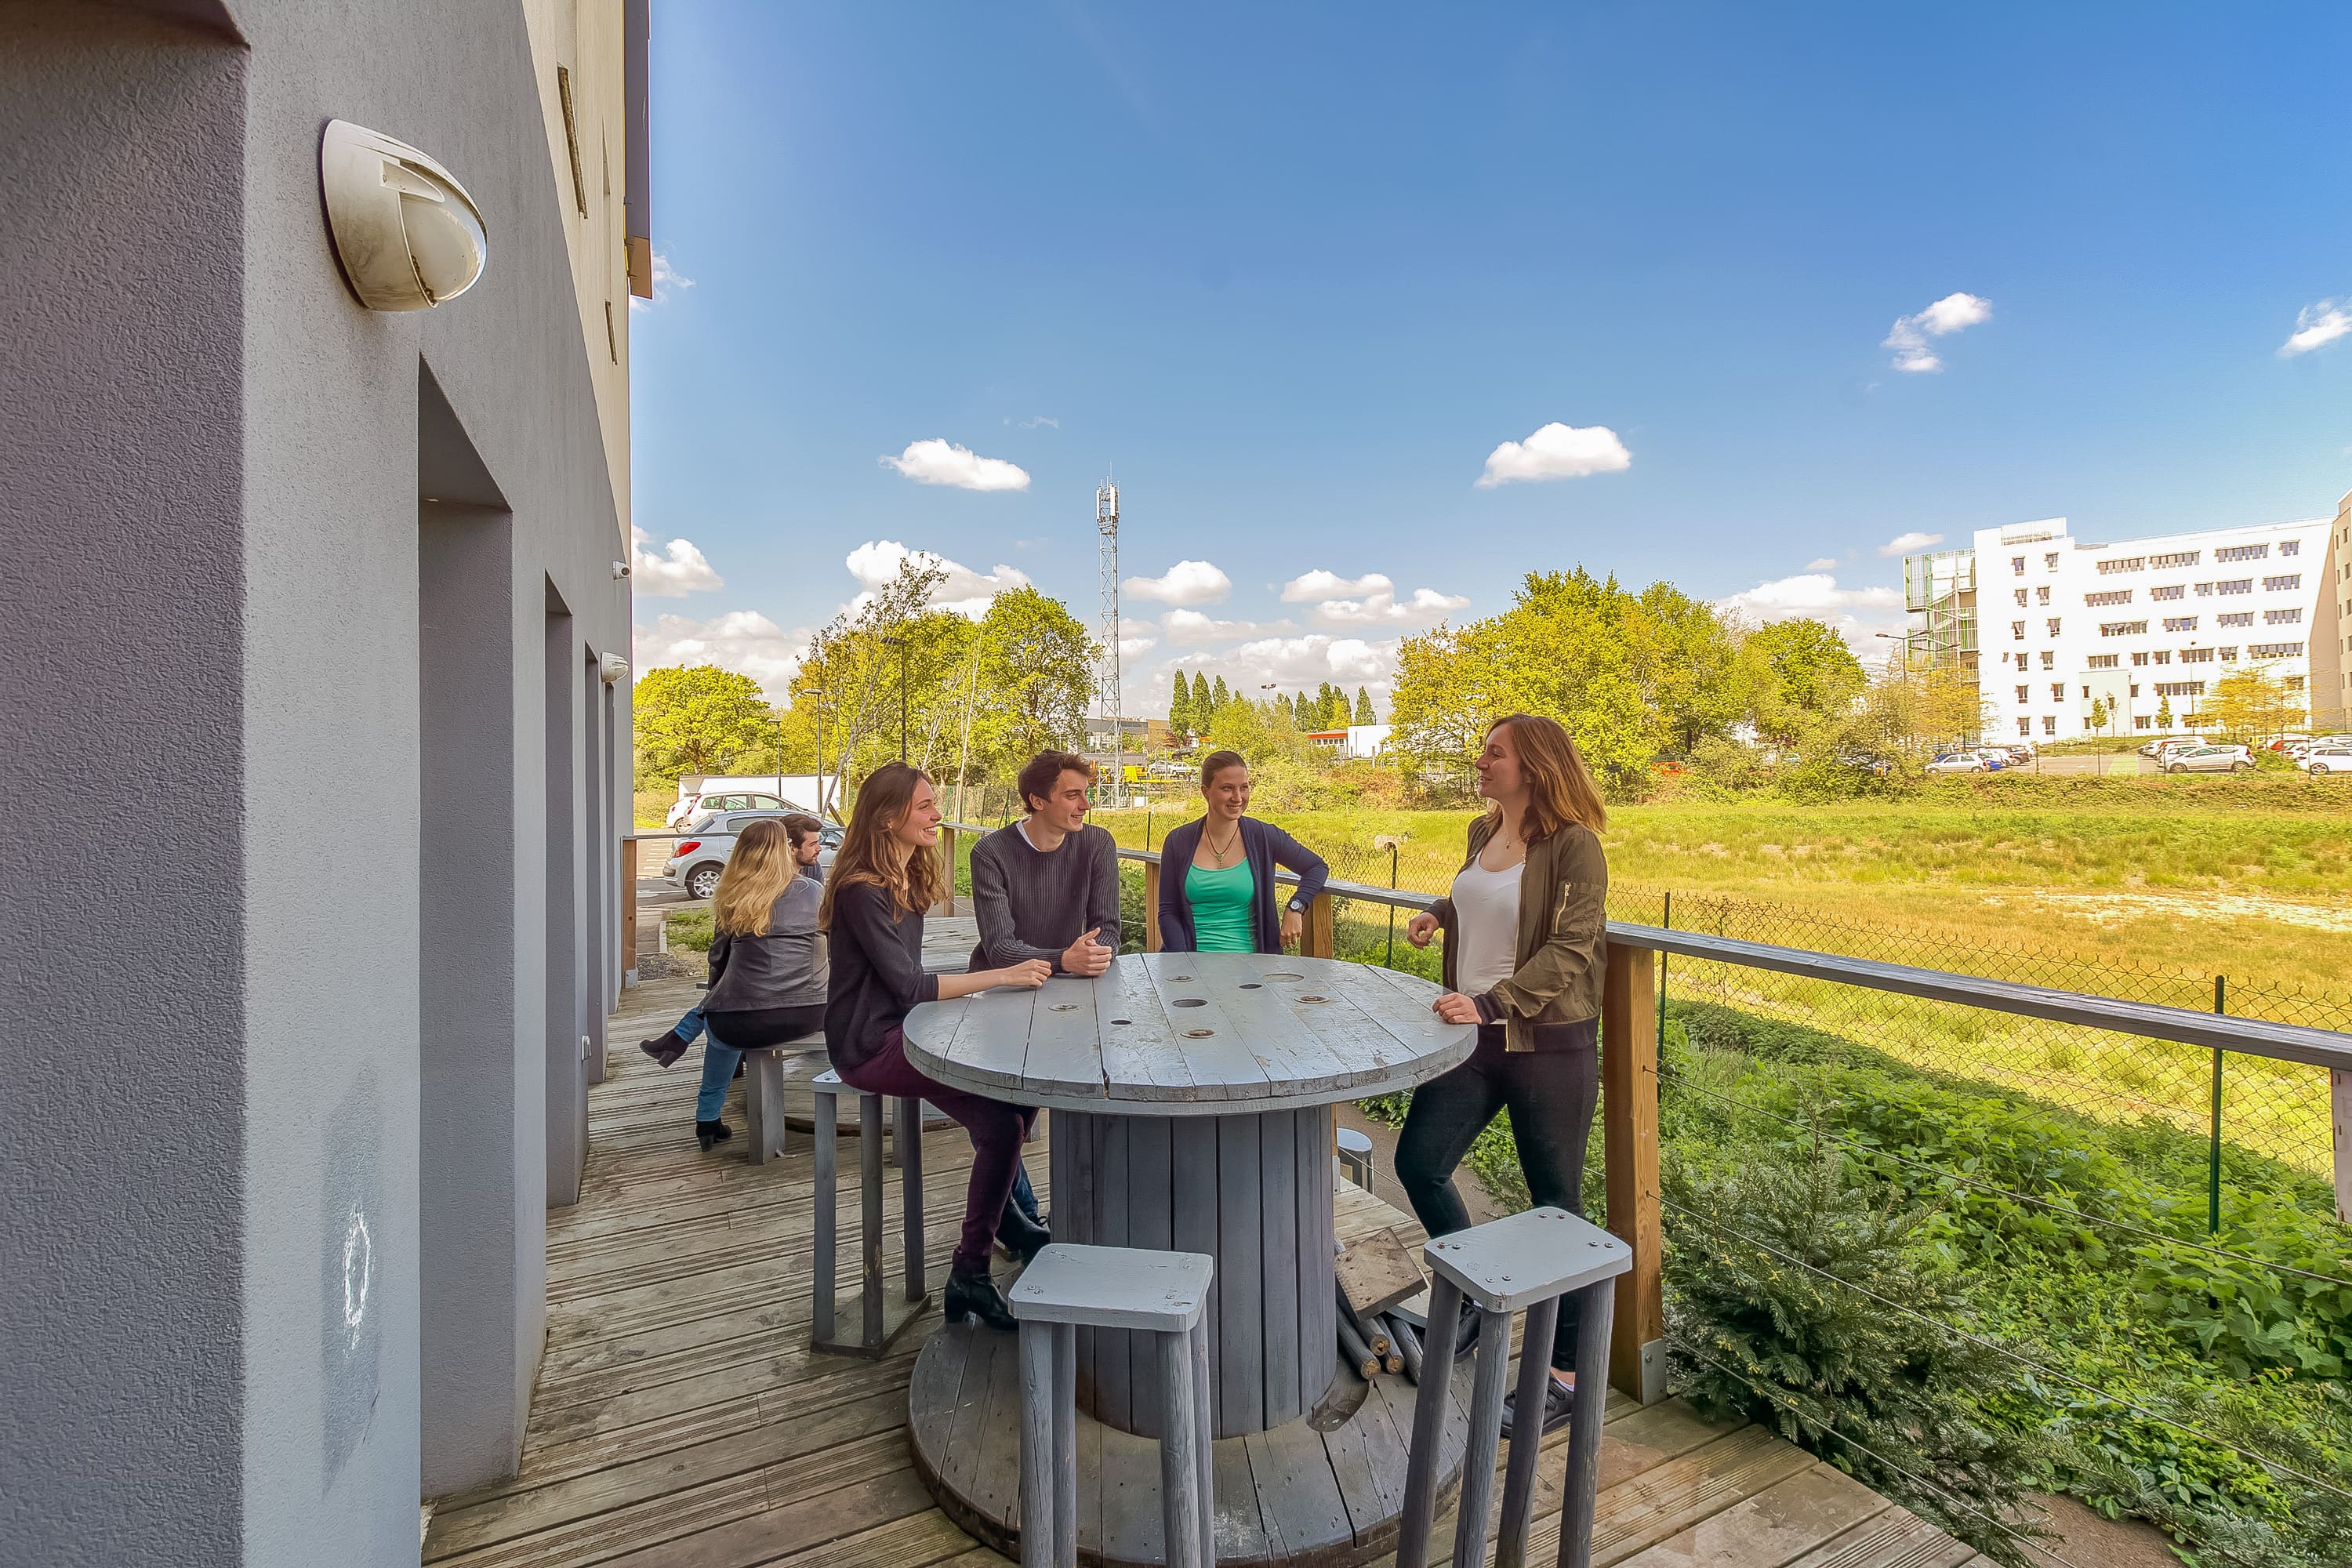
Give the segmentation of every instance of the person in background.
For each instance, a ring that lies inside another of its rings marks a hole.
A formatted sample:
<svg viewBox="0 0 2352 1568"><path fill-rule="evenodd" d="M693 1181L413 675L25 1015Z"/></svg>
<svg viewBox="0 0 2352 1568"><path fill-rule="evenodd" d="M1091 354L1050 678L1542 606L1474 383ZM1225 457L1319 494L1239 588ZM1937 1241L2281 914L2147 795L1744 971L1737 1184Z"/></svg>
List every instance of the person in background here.
<svg viewBox="0 0 2352 1568"><path fill-rule="evenodd" d="M1106 973L1118 948L1120 921L1116 844L1108 831L1086 822L1095 770L1086 759L1067 751L1043 752L1024 766L1015 782L1027 816L979 839L970 857L972 901L980 936L969 966L975 971L1032 959L1046 962L1054 973L1092 978ZM1020 1216L1033 1226L1045 1225L1024 1164L1017 1171L1006 1227L1018 1233ZM1016 1252L1015 1236L1000 1231L1000 1240Z"/></svg>
<svg viewBox="0 0 2352 1568"><path fill-rule="evenodd" d="M639 1049L664 1068L675 1063L706 1032L705 1001L688 1010L667 1035L641 1041ZM821 823L814 817L795 812L781 818L792 837L793 853L803 876L821 882L823 874L817 863L822 853ZM731 1075L740 1076L740 1051ZM716 1136L722 1139L732 1134L722 1126ZM715 977L706 982L706 990Z"/></svg>
<svg viewBox="0 0 2352 1568"><path fill-rule="evenodd" d="M703 1151L731 1135L720 1115L743 1049L771 1047L806 1037L821 1027L827 979L818 962L817 921L823 886L811 873L821 841L821 825L813 817L796 815L754 821L742 830L712 898L714 937L709 955L709 988L699 1007L709 1034L697 1107L696 1136Z"/></svg>
<svg viewBox="0 0 2352 1568"><path fill-rule="evenodd" d="M1247 763L1235 752L1219 751L1204 759L1200 782L1207 810L1202 817L1171 830L1163 840L1159 903L1160 937L1163 950L1278 953L1301 937L1305 913L1328 880L1328 864L1285 831L1244 814L1251 795ZM1276 867L1296 872L1299 885L1286 900L1277 902Z"/></svg>
<svg viewBox="0 0 2352 1568"><path fill-rule="evenodd" d="M989 1272L992 1243L1005 1222L1022 1142L1036 1111L948 1087L924 1075L906 1056L903 1025L908 1013L923 1003L971 995L1000 984L1037 989L1052 971L1038 958L963 974L926 973L920 958L926 910L943 898L949 885L937 851L940 811L929 776L902 762L877 768L862 784L823 898L820 924L831 937L830 991L824 1015L828 1057L844 1081L870 1093L929 1100L966 1128L975 1147L965 1207L942 1308L950 1322L971 1317L1003 1331L1018 1327ZM1042 1227L1014 1231L1013 1253L1025 1261L1051 1239Z"/></svg>
<svg viewBox="0 0 2352 1568"><path fill-rule="evenodd" d="M1414 1090L1395 1155L1395 1173L1427 1233L1435 1238L1467 1227L1471 1218L1451 1182L1454 1170L1498 1109L1507 1109L1533 1203L1580 1214L1583 1163L1599 1088L1598 1026L1605 970L1607 865L1599 836L1606 825L1605 809L1580 752L1563 728L1548 718L1511 714L1492 725L1475 763L1479 793L1489 805L1469 826L1465 858L1446 896L1408 923L1407 940L1419 948L1444 931L1443 994L1433 1007L1446 1022L1478 1026L1470 1060ZM1572 1408L1578 1316L1573 1296L1561 1302L1541 1431L1564 1426ZM1457 1354L1475 1342L1476 1316L1466 1310L1456 1331ZM1516 1399L1507 1399L1502 1430L1513 1436Z"/></svg>

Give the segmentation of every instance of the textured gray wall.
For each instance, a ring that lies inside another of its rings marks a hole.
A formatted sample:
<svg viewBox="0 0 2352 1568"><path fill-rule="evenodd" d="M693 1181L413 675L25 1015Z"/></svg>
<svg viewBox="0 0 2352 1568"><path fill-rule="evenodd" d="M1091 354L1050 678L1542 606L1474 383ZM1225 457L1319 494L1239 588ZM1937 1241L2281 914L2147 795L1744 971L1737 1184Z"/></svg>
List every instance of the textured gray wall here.
<svg viewBox="0 0 2352 1568"><path fill-rule="evenodd" d="M545 593L551 584L572 609L572 668L627 645L628 600L608 568L622 552L522 15L514 0L393 0L369 6L229 0L236 37L95 3L0 7L0 209L10 214L13 278L0 412L11 438L0 493L16 557L0 589L0 647L14 661L4 773L19 819L5 842L16 967L2 1006L9 1033L0 1274L0 1563L371 1564L415 1562L425 1359L493 1369L462 1406L436 1374L434 1477L457 1486L510 1465L542 1324L547 887L542 741ZM478 873L512 885L433 941L490 998L478 1049L503 1055L504 1113L486 1134L453 1121L447 1056L425 1050L423 909L445 909L423 820L425 668L420 655L419 374L425 363L509 513L505 699L512 744L484 762L479 791L509 801L510 848ZM482 283L435 312L376 315L342 284L320 215L317 140L331 117L413 141L453 169L485 211L493 253ZM133 806L110 816L126 847L98 860L79 787L96 778ZM583 828L560 860L614 853ZM425 1180L427 1120L450 1160Z"/></svg>
<svg viewBox="0 0 2352 1568"><path fill-rule="evenodd" d="M0 1563L147 1565L233 1561L240 1527L240 1169L244 1147L241 583L242 114L247 58L219 38L128 12L0 8L0 209L8 215L11 300L0 332L0 525L10 560L0 578L1 781L10 816L0 847L7 975L0 997Z"/></svg>

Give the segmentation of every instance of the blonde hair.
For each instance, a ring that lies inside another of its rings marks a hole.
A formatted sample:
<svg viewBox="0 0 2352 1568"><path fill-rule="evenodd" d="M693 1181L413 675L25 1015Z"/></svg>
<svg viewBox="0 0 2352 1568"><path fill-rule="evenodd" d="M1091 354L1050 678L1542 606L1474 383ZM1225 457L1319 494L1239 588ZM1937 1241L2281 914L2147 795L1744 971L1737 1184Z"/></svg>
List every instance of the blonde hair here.
<svg viewBox="0 0 2352 1568"><path fill-rule="evenodd" d="M862 783L831 874L827 879L819 921L821 929L830 930L835 899L839 889L857 882L870 883L889 891L898 912L922 911L943 900L948 886L938 857L900 842L894 833L910 808L917 783L930 783L928 774L906 763L894 761L880 767Z"/></svg>
<svg viewBox="0 0 2352 1568"><path fill-rule="evenodd" d="M768 936L772 906L802 869L793 847L798 837L786 820L762 817L745 826L723 870L711 902L716 931L731 935Z"/></svg>
<svg viewBox="0 0 2352 1568"><path fill-rule="evenodd" d="M1529 799L1521 827L1528 842L1544 838L1573 821L1598 835L1605 830L1608 814L1580 751L1565 729L1554 720L1518 712L1496 720L1487 733L1507 731L1520 772L1529 789ZM1490 804L1488 817L1499 816L1500 804Z"/></svg>

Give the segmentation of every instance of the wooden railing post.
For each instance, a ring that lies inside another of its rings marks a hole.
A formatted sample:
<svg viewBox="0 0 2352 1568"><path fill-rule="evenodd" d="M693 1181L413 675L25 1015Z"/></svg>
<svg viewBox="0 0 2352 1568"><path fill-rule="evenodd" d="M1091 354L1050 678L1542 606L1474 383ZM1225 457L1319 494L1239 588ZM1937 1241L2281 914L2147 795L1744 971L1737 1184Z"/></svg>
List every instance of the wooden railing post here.
<svg viewBox="0 0 2352 1568"><path fill-rule="evenodd" d="M956 884L958 832L953 824L942 824L940 829L941 852L945 873L946 891L940 913L950 917L957 915Z"/></svg>
<svg viewBox="0 0 2352 1568"><path fill-rule="evenodd" d="M1305 914L1299 955L1303 957L1336 958L1333 900L1328 893L1318 895L1310 904Z"/></svg>
<svg viewBox="0 0 2352 1568"><path fill-rule="evenodd" d="M1161 866L1158 860L1144 862L1144 890L1143 894L1144 951L1150 953L1161 951L1161 936L1159 919L1159 910Z"/></svg>
<svg viewBox="0 0 2352 1568"><path fill-rule="evenodd" d="M2330 1076L2336 1214L2339 1223L2352 1224L2352 1071L2331 1069Z"/></svg>
<svg viewBox="0 0 2352 1568"><path fill-rule="evenodd" d="M1611 1382L1647 1406L1666 1397L1662 1237L1659 1187L1656 952L1612 942L1608 944L1601 1030L1601 1056L1608 1229L1633 1248L1633 1268L1618 1278L1611 1352Z"/></svg>

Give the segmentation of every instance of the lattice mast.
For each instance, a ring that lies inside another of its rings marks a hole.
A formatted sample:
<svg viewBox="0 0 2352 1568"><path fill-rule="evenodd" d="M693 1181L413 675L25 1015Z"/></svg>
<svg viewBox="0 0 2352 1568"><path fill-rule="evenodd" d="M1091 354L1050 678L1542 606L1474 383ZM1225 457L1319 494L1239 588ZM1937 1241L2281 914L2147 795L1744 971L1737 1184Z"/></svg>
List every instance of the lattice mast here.
<svg viewBox="0 0 2352 1568"><path fill-rule="evenodd" d="M1119 647L1118 491L1115 482L1107 478L1097 492L1099 583L1098 600L1100 658L1098 666L1097 708L1110 739L1110 800L1112 805L1124 805L1123 737L1120 721L1121 678Z"/></svg>

